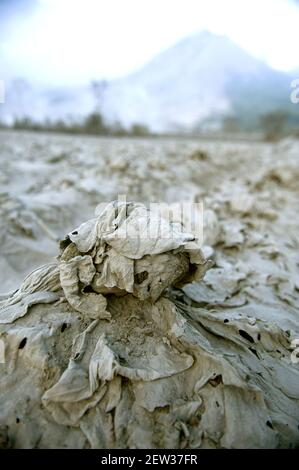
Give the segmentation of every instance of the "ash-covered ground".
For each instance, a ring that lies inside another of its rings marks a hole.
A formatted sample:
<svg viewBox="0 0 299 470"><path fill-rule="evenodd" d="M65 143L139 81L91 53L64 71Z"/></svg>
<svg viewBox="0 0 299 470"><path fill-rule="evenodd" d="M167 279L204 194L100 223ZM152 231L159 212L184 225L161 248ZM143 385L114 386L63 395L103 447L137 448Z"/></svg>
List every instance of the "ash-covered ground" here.
<svg viewBox="0 0 299 470"><path fill-rule="evenodd" d="M235 289L240 294L247 292L253 299L261 297L288 312L298 307L298 270L299 142L291 139L278 143L202 141L194 139L125 139L52 135L1 131L0 136L0 247L0 293L15 289L31 270L51 260L57 253L57 241L75 226L93 216L95 208L99 203L117 199L119 195L125 195L127 199L139 202L204 202L205 219L204 244L213 248L213 256L216 261L214 272L218 274L217 286L210 286L218 291L217 296L235 297ZM225 282L231 285L226 291Z"/></svg>
<svg viewBox="0 0 299 470"><path fill-rule="evenodd" d="M263 305L261 316L271 317L291 327L298 321L299 293L299 220L298 216L299 198L299 142L291 139L274 144L269 143L205 141L186 139L124 139L53 135L13 132L1 132L0 137L0 286L0 292L5 293L18 287L23 278L35 268L52 260L58 253L57 241L73 228L94 215L94 210L99 203L112 201L123 195L129 200L140 202L204 202L204 246L206 251L216 262L202 287L188 287L189 296L201 302L227 302L239 304L238 298L243 298L245 311L250 312L256 302Z"/></svg>
<svg viewBox="0 0 299 470"><path fill-rule="evenodd" d="M199 426L186 420L185 438L188 447L194 428L202 433L194 438L193 447L222 447L269 447L295 445L299 422L298 403L299 395L298 380L299 366L292 354L291 341L299 337L299 141L287 139L277 143L214 141L190 139L120 139L7 132L0 133L0 284L2 293L16 289L27 274L37 267L52 261L58 253L58 240L83 221L93 217L95 207L100 203L115 200L120 195L137 202L204 202L204 254L215 262L202 280L173 291L170 298L191 322L199 322L216 353L222 339L224 355L230 356L230 344L234 343L244 351L234 365L237 369L241 363L263 393L265 416L257 419L259 412L251 400L245 410L246 397L244 392L242 406L229 407L230 394L226 395L221 417L208 413ZM210 410L213 387L230 389L227 383L216 382L212 375L208 380L209 386L206 399ZM265 427L245 434L246 422L259 423L262 418ZM33 446L24 436L19 438L19 446ZM125 446L138 445L138 438L132 443L122 437ZM183 446L181 438L169 443L173 446ZM126 296L121 300L122 311L126 311ZM78 441L74 440L79 447L85 445L82 435ZM145 445L156 445L149 438L144 438ZM238 400L235 391L232 400Z"/></svg>

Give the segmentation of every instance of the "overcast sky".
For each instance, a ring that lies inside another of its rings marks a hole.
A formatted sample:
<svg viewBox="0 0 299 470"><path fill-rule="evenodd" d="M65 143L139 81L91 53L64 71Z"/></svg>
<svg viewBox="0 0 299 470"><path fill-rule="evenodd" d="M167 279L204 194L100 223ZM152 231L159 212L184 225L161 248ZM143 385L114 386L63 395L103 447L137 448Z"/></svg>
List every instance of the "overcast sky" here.
<svg viewBox="0 0 299 470"><path fill-rule="evenodd" d="M299 8L295 1L286 0L32 0L0 0L0 79L6 79L15 76L46 84L84 84L92 79L105 78L109 79L124 75L141 66L162 50L172 45L185 36L204 29L228 36L251 54L262 59L275 68L287 71L299 67Z"/></svg>

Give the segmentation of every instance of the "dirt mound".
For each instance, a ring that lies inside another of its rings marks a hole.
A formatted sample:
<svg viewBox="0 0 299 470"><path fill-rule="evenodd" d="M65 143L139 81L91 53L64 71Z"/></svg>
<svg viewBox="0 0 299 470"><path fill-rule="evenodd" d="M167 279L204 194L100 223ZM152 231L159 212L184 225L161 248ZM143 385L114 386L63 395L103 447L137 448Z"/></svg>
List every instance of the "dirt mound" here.
<svg viewBox="0 0 299 470"><path fill-rule="evenodd" d="M290 360L292 334L268 319L262 311L271 305L271 299L265 298L264 304L251 302L252 315L247 314L248 300L260 295L261 285L252 285L250 291L251 272L241 258L238 267L217 258L215 246L221 246L230 253L253 244L252 238L246 236L246 221L237 232L229 223L225 227L216 215L207 219L220 226L210 251L218 264L215 268L207 261L194 236L183 229L182 225L152 214L140 203L110 203L94 218L70 232L61 243L61 252L57 262L39 268L29 275L15 293L5 296L0 304L0 331L5 350L5 361L2 365L0 403L1 441L4 447L140 448L197 448L286 447L298 445L298 419L299 415L298 366ZM154 237L144 236L150 224L159 229ZM275 288L284 282L277 280L266 281ZM286 314L281 323L291 321ZM258 240L254 242L261 245L257 253L265 246Z"/></svg>

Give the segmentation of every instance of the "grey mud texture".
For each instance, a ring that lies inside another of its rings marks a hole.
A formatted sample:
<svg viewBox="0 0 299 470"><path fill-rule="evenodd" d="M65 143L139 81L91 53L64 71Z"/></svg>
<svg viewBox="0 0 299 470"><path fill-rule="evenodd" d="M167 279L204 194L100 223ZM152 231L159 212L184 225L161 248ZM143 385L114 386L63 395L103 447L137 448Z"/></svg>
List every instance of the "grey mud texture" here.
<svg viewBox="0 0 299 470"><path fill-rule="evenodd" d="M202 251L195 238L177 221L170 222L150 212L141 204L115 201L106 205L94 217L73 230L60 243L60 254L56 261L40 267L27 276L16 291L0 297L0 337L5 347L5 362L1 364L0 393L0 446L10 448L259 448L294 447L299 446L299 368L291 361L292 339L298 337L298 320L295 314L293 290L285 276L275 272L265 280L262 272L254 272L246 260L247 252L239 250L238 262L232 264L229 253L246 243L258 247L254 252L256 266L260 266L263 252L269 266L277 256L275 246L252 230L244 241L245 223L240 217L239 226L228 217L222 226L217 215L217 197L205 213L206 243ZM226 203L232 213L245 214L252 210L252 197L243 193ZM274 290L288 303L288 310L280 322L275 321ZM150 223L159 228L156 237L147 238L146 231ZM228 250L226 257L216 255L218 242ZM271 286L271 291L264 288L259 276ZM168 238L160 234L172 233Z"/></svg>

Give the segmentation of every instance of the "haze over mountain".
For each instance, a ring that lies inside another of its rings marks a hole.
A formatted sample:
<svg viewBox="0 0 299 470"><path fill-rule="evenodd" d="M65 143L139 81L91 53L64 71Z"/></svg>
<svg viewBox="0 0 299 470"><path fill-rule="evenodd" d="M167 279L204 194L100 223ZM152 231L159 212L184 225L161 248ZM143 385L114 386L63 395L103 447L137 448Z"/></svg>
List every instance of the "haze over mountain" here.
<svg viewBox="0 0 299 470"><path fill-rule="evenodd" d="M28 116L35 120L52 119L80 119L97 108L109 123L118 121L127 127L137 122L145 124L153 131L163 131L202 128L217 128L221 126L225 116L237 119L239 126L245 130L254 127L260 115L280 109L293 114L298 112L290 102L290 89L291 77L284 73L272 69L263 62L251 56L228 38L207 32L201 32L187 38L160 54L139 70L123 78L107 82L100 81L92 86L77 88L54 88L50 90L36 89L26 82L18 81L8 84L6 91L6 102L0 109L0 117L9 123L14 117Z"/></svg>
<svg viewBox="0 0 299 470"><path fill-rule="evenodd" d="M285 74L272 69L264 63L252 57L228 38L205 32L189 37L159 55L142 69L122 79L112 82L105 92L103 102L103 111L111 120L117 119L128 124L138 121L147 123L151 129L159 130L180 127L193 127L197 125L218 125L224 115L235 116L245 127L256 116L273 110L290 107L290 78Z"/></svg>

